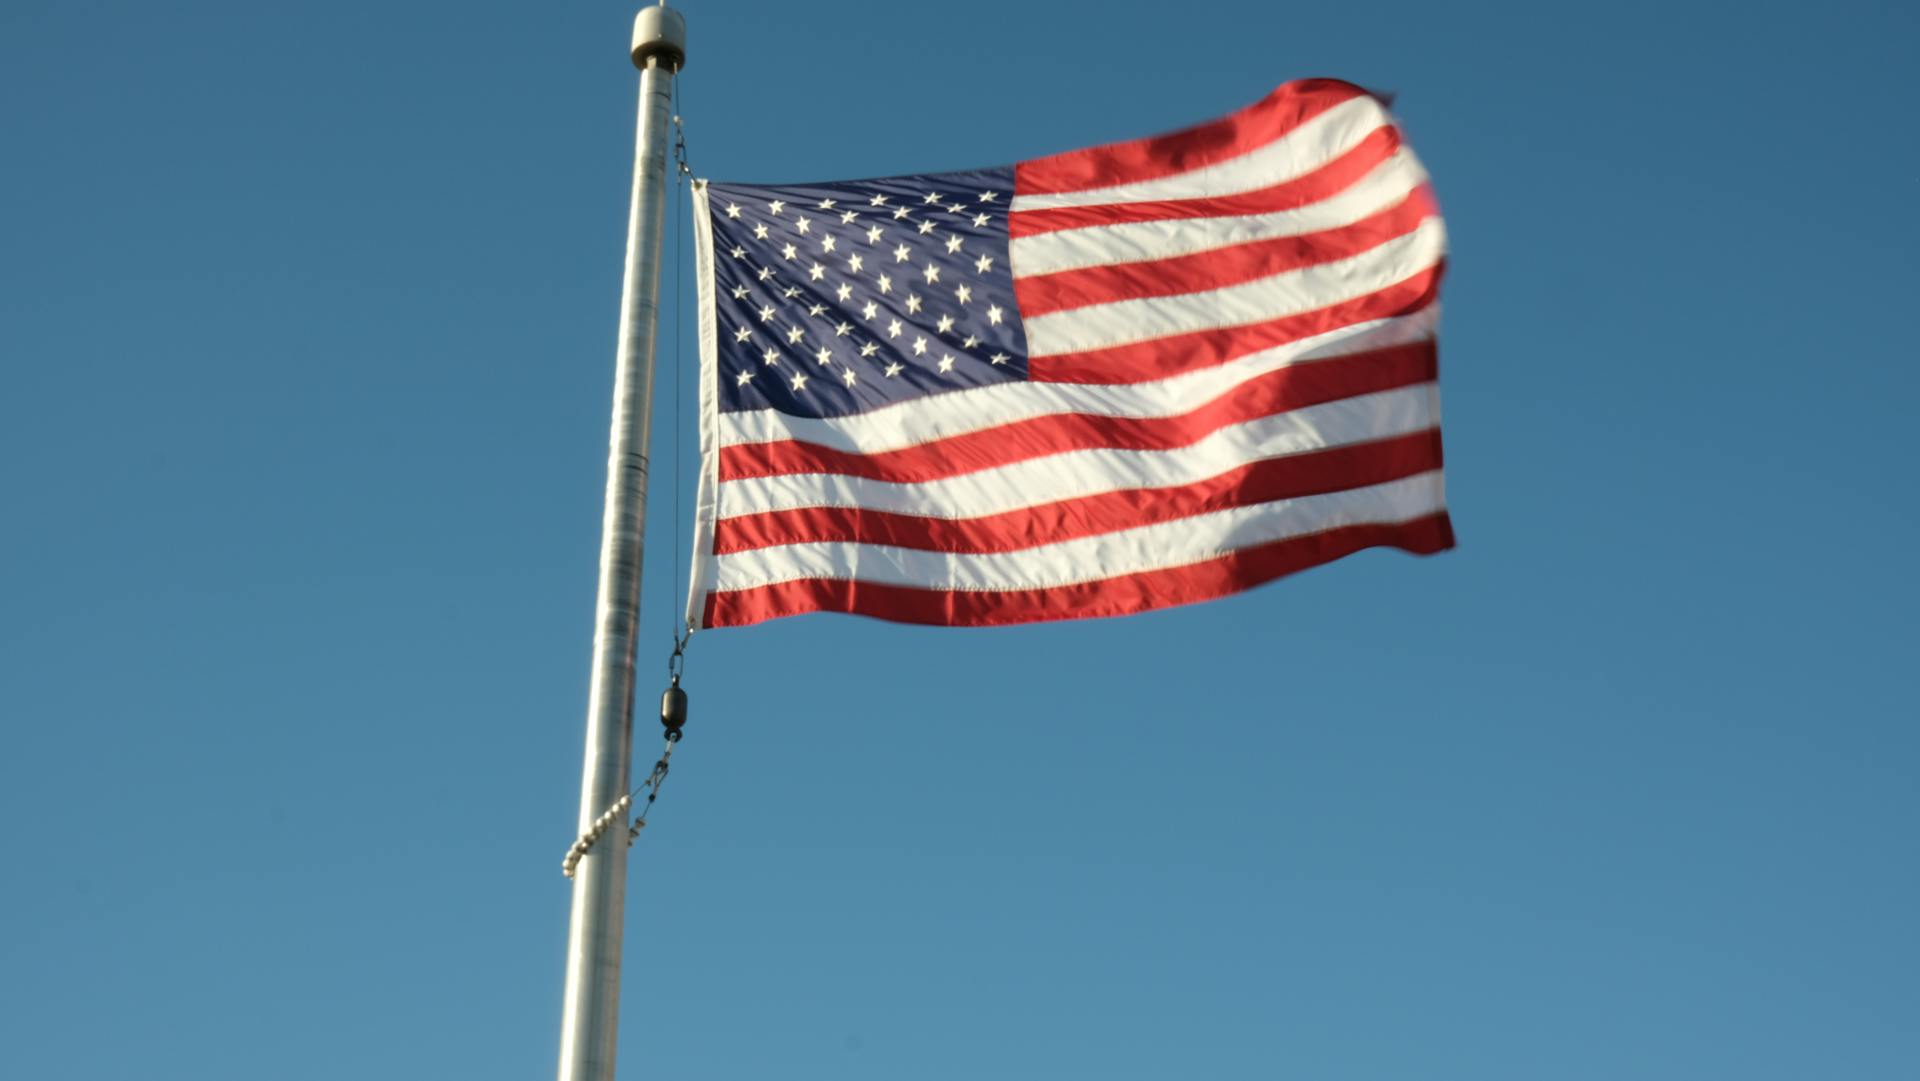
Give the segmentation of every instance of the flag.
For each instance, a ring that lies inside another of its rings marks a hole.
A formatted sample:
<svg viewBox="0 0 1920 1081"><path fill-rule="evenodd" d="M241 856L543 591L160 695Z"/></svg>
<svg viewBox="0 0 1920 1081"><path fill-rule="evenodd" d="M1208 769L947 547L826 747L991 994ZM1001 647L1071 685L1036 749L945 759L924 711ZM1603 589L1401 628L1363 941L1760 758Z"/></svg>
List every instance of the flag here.
<svg viewBox="0 0 1920 1081"><path fill-rule="evenodd" d="M1245 110L1180 132L975 171L773 186L697 182L695 208L700 315L702 462L688 626L737 626L810 611L845 612L919 624L984 625L1115 615L1215 598L1376 545L1430 554L1453 546L1443 488L1434 337L1445 233L1425 175L1378 97L1339 80L1288 83Z"/></svg>

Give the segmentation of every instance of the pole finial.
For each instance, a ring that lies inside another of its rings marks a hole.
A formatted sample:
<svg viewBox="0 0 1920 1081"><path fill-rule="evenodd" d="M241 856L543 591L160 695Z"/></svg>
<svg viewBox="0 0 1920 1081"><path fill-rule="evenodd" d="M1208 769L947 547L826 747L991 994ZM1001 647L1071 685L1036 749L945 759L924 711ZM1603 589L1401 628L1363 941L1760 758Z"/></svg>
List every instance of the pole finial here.
<svg viewBox="0 0 1920 1081"><path fill-rule="evenodd" d="M678 11L662 3L642 8L635 19L631 53L635 66L644 70L650 61L654 61L677 72L685 63L685 46L686 36L684 20Z"/></svg>

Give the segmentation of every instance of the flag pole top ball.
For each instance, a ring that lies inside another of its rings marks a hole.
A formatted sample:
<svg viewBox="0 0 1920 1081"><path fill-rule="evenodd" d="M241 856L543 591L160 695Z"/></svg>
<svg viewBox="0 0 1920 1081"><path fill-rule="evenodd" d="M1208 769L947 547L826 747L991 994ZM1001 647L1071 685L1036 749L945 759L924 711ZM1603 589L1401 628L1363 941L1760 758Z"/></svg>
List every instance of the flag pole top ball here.
<svg viewBox="0 0 1920 1081"><path fill-rule="evenodd" d="M677 72L685 64L685 23L679 12L662 4L643 8L636 16L632 41L631 56L636 67L645 70L650 60L657 58L658 63Z"/></svg>

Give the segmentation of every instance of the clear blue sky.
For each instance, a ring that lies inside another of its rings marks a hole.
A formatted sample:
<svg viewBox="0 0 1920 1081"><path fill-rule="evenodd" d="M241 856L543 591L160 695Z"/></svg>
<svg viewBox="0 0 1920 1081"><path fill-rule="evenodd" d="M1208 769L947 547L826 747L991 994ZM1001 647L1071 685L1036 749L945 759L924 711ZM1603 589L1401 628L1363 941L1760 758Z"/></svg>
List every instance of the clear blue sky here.
<svg viewBox="0 0 1920 1081"><path fill-rule="evenodd" d="M814 615L695 640L690 737L633 865L621 1077L637 1079L1508 1079L1895 1078L1920 1076L1920 732L1915 729L1914 228L1913 9L1892 4L685 3L691 41L683 104L695 168L716 179L775 181L979 167L1212 118L1295 76L1331 75L1399 92L1398 113L1435 177L1454 240L1441 361L1457 551L1427 560L1374 551L1227 601L1121 620L967 633ZM634 96L626 4L8 2L0 12L0 725L0 1076L40 1080L550 1077L556 1054L568 888L557 863L573 836ZM669 446L675 397L667 326L641 691L656 691L677 598L669 476L695 464Z"/></svg>

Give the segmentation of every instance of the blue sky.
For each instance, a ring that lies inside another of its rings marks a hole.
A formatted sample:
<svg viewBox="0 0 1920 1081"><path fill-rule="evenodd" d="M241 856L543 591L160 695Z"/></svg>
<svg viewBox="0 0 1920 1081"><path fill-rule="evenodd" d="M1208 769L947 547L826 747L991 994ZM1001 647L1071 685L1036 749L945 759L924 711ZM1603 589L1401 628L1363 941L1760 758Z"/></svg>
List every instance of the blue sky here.
<svg viewBox="0 0 1920 1081"><path fill-rule="evenodd" d="M695 640L690 735L632 866L623 1078L1521 1079L1903 1077L1920 1071L1912 445L1913 140L1912 9L1892 4L1759 5L687 4L684 110L695 169L716 179L770 182L982 167L1224 114L1290 78L1329 74L1387 90L1439 189L1454 246L1442 350L1450 496L1462 547L1431 560L1373 551L1226 601L1119 621L956 632L814 615ZM557 864L573 834L634 97L623 5L10 2L0 13L0 364L0 711L9 745L0 758L0 1075L39 1078L542 1077L554 1069L568 890ZM676 398L672 322L664 335L640 686L651 697L677 607L671 475L691 476L692 330Z"/></svg>

